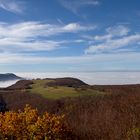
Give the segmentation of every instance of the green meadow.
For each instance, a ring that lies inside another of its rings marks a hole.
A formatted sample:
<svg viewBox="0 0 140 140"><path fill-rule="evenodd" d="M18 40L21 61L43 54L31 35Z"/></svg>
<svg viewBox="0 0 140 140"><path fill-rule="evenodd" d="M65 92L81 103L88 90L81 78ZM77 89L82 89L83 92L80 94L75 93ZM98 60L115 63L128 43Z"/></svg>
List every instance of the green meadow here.
<svg viewBox="0 0 140 140"><path fill-rule="evenodd" d="M91 88L87 86L88 87L76 87L78 88L63 86L47 86L47 83L51 81L54 81L52 80L33 80L33 84L31 85L31 89L29 89L29 92L36 94L38 94L48 99L57 99L69 97L87 96L92 96L103 95L103 93L98 91L94 90Z"/></svg>

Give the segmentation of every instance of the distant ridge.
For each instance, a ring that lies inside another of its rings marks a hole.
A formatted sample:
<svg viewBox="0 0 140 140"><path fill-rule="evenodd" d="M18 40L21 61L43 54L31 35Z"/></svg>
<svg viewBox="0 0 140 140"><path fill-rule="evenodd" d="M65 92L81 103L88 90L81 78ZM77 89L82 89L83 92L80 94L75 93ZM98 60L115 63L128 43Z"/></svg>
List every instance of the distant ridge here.
<svg viewBox="0 0 140 140"><path fill-rule="evenodd" d="M16 75L12 73L8 73L4 74L0 74L0 82L5 81L15 80L19 80L23 79L23 78Z"/></svg>

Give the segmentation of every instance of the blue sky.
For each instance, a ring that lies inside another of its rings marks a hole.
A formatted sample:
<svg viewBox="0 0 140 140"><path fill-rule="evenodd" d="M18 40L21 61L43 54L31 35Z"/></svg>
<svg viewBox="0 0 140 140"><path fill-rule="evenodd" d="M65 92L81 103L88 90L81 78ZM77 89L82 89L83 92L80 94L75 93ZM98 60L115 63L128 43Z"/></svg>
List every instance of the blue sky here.
<svg viewBox="0 0 140 140"><path fill-rule="evenodd" d="M0 72L42 72L53 71L57 72L62 71L70 72L79 71L87 72L96 71L140 71L140 0L0 0Z"/></svg>

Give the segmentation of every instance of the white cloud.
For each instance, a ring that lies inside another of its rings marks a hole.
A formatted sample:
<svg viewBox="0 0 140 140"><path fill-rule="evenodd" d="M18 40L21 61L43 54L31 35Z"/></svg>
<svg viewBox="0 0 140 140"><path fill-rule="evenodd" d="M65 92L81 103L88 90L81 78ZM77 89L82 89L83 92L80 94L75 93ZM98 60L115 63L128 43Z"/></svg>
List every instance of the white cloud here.
<svg viewBox="0 0 140 140"><path fill-rule="evenodd" d="M128 34L130 30L128 27L121 25L118 26L110 27L106 29L107 33L110 35L112 35L112 37L117 36L124 36Z"/></svg>
<svg viewBox="0 0 140 140"><path fill-rule="evenodd" d="M106 52L110 52L117 49L120 49L129 45L136 45L140 40L140 34L136 34L134 35L126 36L118 39L114 39L108 40L104 42L97 45L92 45L87 49L84 51L87 53L97 53Z"/></svg>
<svg viewBox="0 0 140 140"><path fill-rule="evenodd" d="M0 8L4 9L4 10L14 13L22 13L24 11L25 7L23 2L15 0L0 0Z"/></svg>
<svg viewBox="0 0 140 140"><path fill-rule="evenodd" d="M81 25L78 23L71 23L64 25L56 25L44 23L36 22L24 22L22 23L15 24L13 25L9 25L5 23L1 24L0 25L0 36L4 35L6 36L7 34L12 37L16 36L19 37L17 36L25 37L42 36L48 36L55 35L59 34L66 33L85 31L91 30L96 28L96 26L95 25L91 26L85 25Z"/></svg>
<svg viewBox="0 0 140 140"><path fill-rule="evenodd" d="M117 37L122 37L128 35L128 34L130 31L131 30L127 27L123 25L120 25L116 26L110 27L105 30L106 32L106 34L104 35L97 35L93 36L87 35L82 35L82 38L84 38L88 40L90 40L91 44L93 42L97 42L95 41L100 42L107 41Z"/></svg>
<svg viewBox="0 0 140 140"><path fill-rule="evenodd" d="M120 25L116 26L110 27L106 29L106 34L104 35L97 35L93 37L89 36L83 36L83 38L90 40L90 45L85 51L85 53L96 53L113 52L120 52L125 50L129 51L129 50L133 51L135 50L135 46L133 45L138 45L138 42L140 42L140 34L128 34L130 33L130 29L127 27L123 25Z"/></svg>
<svg viewBox="0 0 140 140"><path fill-rule="evenodd" d="M128 27L121 25L118 26L110 27L106 29L106 34L102 36L95 36L93 39L96 41L100 41L109 40L115 37L121 37L127 35L129 35L127 34L131 31L130 30Z"/></svg>
<svg viewBox="0 0 140 140"><path fill-rule="evenodd" d="M64 25L56 25L44 23L36 22L23 22L21 23L10 25L6 23L0 23L0 50L3 51L17 51L15 52L22 51L32 51L45 50L47 51L56 49L62 45L67 43L67 41L59 41L49 40L46 38L55 35L59 35L65 33L71 33L84 32L90 30L95 29L95 26L87 26L81 25L78 23L71 23Z"/></svg>
<svg viewBox="0 0 140 140"><path fill-rule="evenodd" d="M67 32L71 31L72 32L83 31L88 30L92 30L96 28L96 26L91 26L85 27L87 26L81 26L80 24L76 23L71 23L69 24L63 27L65 28L61 29Z"/></svg>
<svg viewBox="0 0 140 140"><path fill-rule="evenodd" d="M77 11L82 7L91 5L95 6L100 4L99 0L59 0L62 6L76 14L77 14Z"/></svg>

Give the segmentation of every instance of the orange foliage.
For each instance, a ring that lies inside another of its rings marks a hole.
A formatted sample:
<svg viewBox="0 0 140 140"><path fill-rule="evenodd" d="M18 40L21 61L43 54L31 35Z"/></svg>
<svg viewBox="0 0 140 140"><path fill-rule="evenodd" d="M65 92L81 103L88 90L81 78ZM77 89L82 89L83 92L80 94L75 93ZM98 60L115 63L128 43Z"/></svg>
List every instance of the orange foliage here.
<svg viewBox="0 0 140 140"><path fill-rule="evenodd" d="M44 115L40 116L38 115L38 111L37 109L33 109L28 105L27 104L23 112L19 111L20 112L13 112L11 111L3 113L5 114L0 113L0 139L4 140L6 139L10 140L13 139L23 140L21 139L28 140L30 139L35 140L43 140L41 139L48 140L61 139L66 131L63 124L64 115L58 116L50 114L46 112Z"/></svg>

